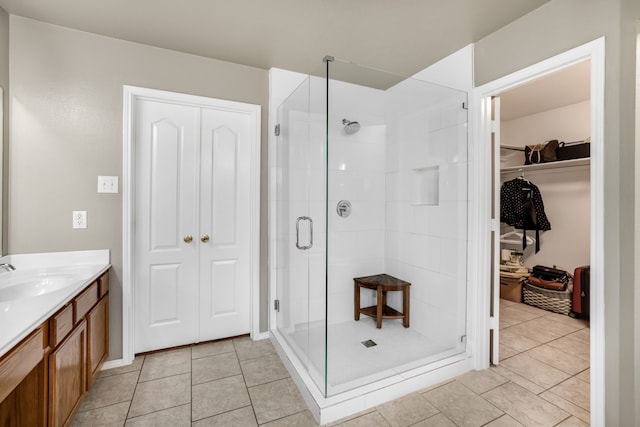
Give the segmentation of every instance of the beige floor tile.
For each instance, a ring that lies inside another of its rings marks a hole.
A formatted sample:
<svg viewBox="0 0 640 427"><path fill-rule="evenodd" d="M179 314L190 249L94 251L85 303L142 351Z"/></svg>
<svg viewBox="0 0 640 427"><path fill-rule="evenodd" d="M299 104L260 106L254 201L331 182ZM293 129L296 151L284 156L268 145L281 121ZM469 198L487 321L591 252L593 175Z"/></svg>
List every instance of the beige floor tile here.
<svg viewBox="0 0 640 427"><path fill-rule="evenodd" d="M457 382L453 382L425 393L424 394L425 398L458 426L463 427L481 426L503 415L503 412L465 387L461 384Z"/></svg>
<svg viewBox="0 0 640 427"><path fill-rule="evenodd" d="M192 424L193 427L234 427L238 426L247 427L257 427L257 424L253 410L251 406L248 406L241 408L197 421Z"/></svg>
<svg viewBox="0 0 640 427"><path fill-rule="evenodd" d="M581 358L588 361L590 360L590 352L589 343L584 341L580 339L569 336L566 336L550 342L549 345L553 347L561 350L573 356Z"/></svg>
<svg viewBox="0 0 640 427"><path fill-rule="evenodd" d="M575 375L588 368L589 368L589 361L574 357L554 347L545 344L527 351L524 354L539 361L558 369L571 375Z"/></svg>
<svg viewBox="0 0 640 427"><path fill-rule="evenodd" d="M420 421L428 418L440 412L424 398L421 394L414 393L407 396L386 403L377 407L377 411L394 427L404 427L412 425Z"/></svg>
<svg viewBox="0 0 640 427"><path fill-rule="evenodd" d="M241 361L241 368L248 388L250 387L271 382L289 377L289 373L277 354L271 354L264 356Z"/></svg>
<svg viewBox="0 0 640 427"><path fill-rule="evenodd" d="M512 306L500 311L500 317L504 317L505 319L509 319L509 321L514 321L523 322L534 319L541 316L538 314L534 314L522 309L522 307L518 306Z"/></svg>
<svg viewBox="0 0 640 427"><path fill-rule="evenodd" d="M505 343L507 345L512 349L516 351L521 352L529 350L540 345L540 342L534 340L524 336L519 332L512 331L513 326L500 331L500 341Z"/></svg>
<svg viewBox="0 0 640 427"><path fill-rule="evenodd" d="M570 378L565 381L552 388L550 391L570 402L587 410L590 410L590 387L589 383L584 382L576 378Z"/></svg>
<svg viewBox="0 0 640 427"><path fill-rule="evenodd" d="M500 361L506 360L508 358L521 353L520 351L513 349L507 345L503 343L503 340L500 341L499 350L499 355Z"/></svg>
<svg viewBox="0 0 640 427"><path fill-rule="evenodd" d="M457 427L454 423L441 413L415 424L411 427Z"/></svg>
<svg viewBox="0 0 640 427"><path fill-rule="evenodd" d="M577 378L585 382L590 383L590 369L587 369L576 375L576 379Z"/></svg>
<svg viewBox="0 0 640 427"><path fill-rule="evenodd" d="M229 340L218 341L214 342L199 344L192 347L192 358L195 359L203 357L216 355L235 351L233 342L230 338Z"/></svg>
<svg viewBox="0 0 640 427"><path fill-rule="evenodd" d="M583 326L573 323L569 323L557 320L557 317L553 316L543 316L524 323L533 327L532 328L549 330L553 331L556 335L560 336L564 336L575 332L581 329Z"/></svg>
<svg viewBox="0 0 640 427"><path fill-rule="evenodd" d="M130 401L132 399L138 378L140 372L132 372L101 378L97 378L93 385L91 390L87 395L82 405L80 410L83 411L111 405L118 403Z"/></svg>
<svg viewBox="0 0 640 427"><path fill-rule="evenodd" d="M539 319L524 322L509 328L508 331L536 341L541 344L543 344L555 340L563 335L547 327L543 327L539 326Z"/></svg>
<svg viewBox="0 0 640 427"><path fill-rule="evenodd" d="M585 422L590 422L590 413L586 409L582 408L563 398L550 391L546 391L538 395L541 397L573 416Z"/></svg>
<svg viewBox="0 0 640 427"><path fill-rule="evenodd" d="M192 386L192 420L195 421L247 406L251 404L248 392L243 379L242 374Z"/></svg>
<svg viewBox="0 0 640 427"><path fill-rule="evenodd" d="M191 383L190 373L184 374L138 383L131 405L128 417L132 418L158 411L190 403L191 395L190 391Z"/></svg>
<svg viewBox="0 0 640 427"><path fill-rule="evenodd" d="M512 308L518 308L518 309L530 314L537 316L535 317L540 317L549 315L550 313L549 311L545 310L523 303L522 303Z"/></svg>
<svg viewBox="0 0 640 427"><path fill-rule="evenodd" d="M128 413L130 403L128 401L87 411L78 412L75 416L71 425L73 427L78 427L102 425L123 425Z"/></svg>
<svg viewBox="0 0 640 427"><path fill-rule="evenodd" d="M498 374L495 369L486 369L488 370L476 371L472 371L456 378L456 380L474 392L480 394L490 390L502 384L506 383L509 380Z"/></svg>
<svg viewBox="0 0 640 427"><path fill-rule="evenodd" d="M583 422L575 417L571 417L557 425L556 427L587 427L591 424Z"/></svg>
<svg viewBox="0 0 640 427"><path fill-rule="evenodd" d="M276 353L275 349L269 339L266 339L254 341L248 337L244 337L242 338L234 339L233 342L239 360L241 361Z"/></svg>
<svg viewBox="0 0 640 427"><path fill-rule="evenodd" d="M517 421L526 426L531 427L540 427L553 426L569 416L570 415L540 397L521 387L512 383L507 383L482 395L486 399L505 412Z"/></svg>
<svg viewBox="0 0 640 427"><path fill-rule="evenodd" d="M288 416L306 410L307 407L298 390L291 379L287 378L273 382L249 388L249 392L258 423L261 424Z"/></svg>
<svg viewBox="0 0 640 427"><path fill-rule="evenodd" d="M155 353L146 356L144 362L141 372L139 381L142 382L191 372L191 348L183 348L177 350Z"/></svg>
<svg viewBox="0 0 640 427"><path fill-rule="evenodd" d="M567 324L574 325L579 329L588 328L589 324L588 320L578 318L574 318L566 315L562 315L557 313L553 313L549 312L547 316L555 322Z"/></svg>
<svg viewBox="0 0 640 427"><path fill-rule="evenodd" d="M508 415L506 414L501 417L485 425L485 427L522 427L523 425Z"/></svg>
<svg viewBox="0 0 640 427"><path fill-rule="evenodd" d="M319 425L315 420L310 412L308 410L302 412L267 423L262 425L261 427L318 427Z"/></svg>
<svg viewBox="0 0 640 427"><path fill-rule="evenodd" d="M505 299L500 299L500 307L501 309L504 308L518 304L516 302Z"/></svg>
<svg viewBox="0 0 640 427"><path fill-rule="evenodd" d="M133 418L129 418L126 422L125 426L138 427L191 427L191 415L190 404L183 405L152 413L138 417Z"/></svg>
<svg viewBox="0 0 640 427"><path fill-rule="evenodd" d="M343 423L336 425L342 427L389 427L390 425L379 412L372 412L356 418L351 419Z"/></svg>
<svg viewBox="0 0 640 427"><path fill-rule="evenodd" d="M376 412L377 412L375 408L369 408L362 411L355 413L343 418L336 421L332 422L326 424L325 427L335 427L337 426L353 419L358 418L371 413Z"/></svg>
<svg viewBox="0 0 640 427"><path fill-rule="evenodd" d="M501 365L530 381L540 386L544 389L548 389L560 383L571 376L565 372L561 371L530 357L525 354L520 354L506 360Z"/></svg>
<svg viewBox="0 0 640 427"><path fill-rule="evenodd" d="M105 370L101 370L97 377L103 377L117 375L141 370L145 356L136 356L132 364L116 368L109 369Z"/></svg>
<svg viewBox="0 0 640 427"><path fill-rule="evenodd" d="M500 328L500 329L504 329L511 326L521 323L521 321L511 318L503 316L500 316L500 322L499 320Z"/></svg>
<svg viewBox="0 0 640 427"><path fill-rule="evenodd" d="M499 364L501 365L491 368L495 369L497 373L503 376L508 379L512 382L522 387L535 394L538 394L544 391L544 388L532 382L518 374L512 371L505 367L503 363Z"/></svg>
<svg viewBox="0 0 640 427"><path fill-rule="evenodd" d="M238 360L234 351L230 353L224 353L212 356L208 356L192 360L192 383L193 385L242 374Z"/></svg>
<svg viewBox="0 0 640 427"><path fill-rule="evenodd" d="M577 339L582 341L586 343L590 343L590 332L591 332L590 328L584 328L579 330L578 330L569 335L569 337Z"/></svg>

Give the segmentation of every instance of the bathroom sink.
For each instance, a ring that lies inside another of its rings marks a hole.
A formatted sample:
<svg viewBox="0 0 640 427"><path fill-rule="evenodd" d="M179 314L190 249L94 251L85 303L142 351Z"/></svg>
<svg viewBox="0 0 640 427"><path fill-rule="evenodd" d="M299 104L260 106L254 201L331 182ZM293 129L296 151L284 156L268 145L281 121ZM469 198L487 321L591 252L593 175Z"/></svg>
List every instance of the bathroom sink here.
<svg viewBox="0 0 640 427"><path fill-rule="evenodd" d="M60 290L78 283L79 279L78 275L67 273L35 273L37 274L17 275L14 277L0 277L0 302L5 302L18 300L24 298L36 297Z"/></svg>

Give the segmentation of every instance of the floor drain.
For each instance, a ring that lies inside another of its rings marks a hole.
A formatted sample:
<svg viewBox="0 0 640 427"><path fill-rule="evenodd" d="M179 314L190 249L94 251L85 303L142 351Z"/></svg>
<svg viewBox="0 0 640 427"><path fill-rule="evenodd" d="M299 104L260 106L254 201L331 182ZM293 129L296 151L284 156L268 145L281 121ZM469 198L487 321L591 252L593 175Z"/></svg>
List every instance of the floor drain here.
<svg viewBox="0 0 640 427"><path fill-rule="evenodd" d="M368 340L361 342L366 348L372 347L378 345L372 340Z"/></svg>

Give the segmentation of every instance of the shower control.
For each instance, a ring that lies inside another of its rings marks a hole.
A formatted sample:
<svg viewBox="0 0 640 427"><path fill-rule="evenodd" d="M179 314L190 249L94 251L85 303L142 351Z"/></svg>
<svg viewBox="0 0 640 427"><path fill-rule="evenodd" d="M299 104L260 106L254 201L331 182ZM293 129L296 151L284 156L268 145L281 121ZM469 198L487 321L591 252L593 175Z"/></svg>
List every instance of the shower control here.
<svg viewBox="0 0 640 427"><path fill-rule="evenodd" d="M350 202L346 200L342 200L338 202L336 209L337 213L340 217L345 218L349 217L349 216L351 212L352 206Z"/></svg>

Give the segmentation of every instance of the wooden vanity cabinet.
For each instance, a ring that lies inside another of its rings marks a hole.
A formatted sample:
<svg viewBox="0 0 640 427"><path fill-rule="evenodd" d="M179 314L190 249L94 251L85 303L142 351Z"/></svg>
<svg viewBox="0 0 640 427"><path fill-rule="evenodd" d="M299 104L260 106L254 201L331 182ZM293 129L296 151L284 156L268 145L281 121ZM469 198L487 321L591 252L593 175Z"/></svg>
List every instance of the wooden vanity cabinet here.
<svg viewBox="0 0 640 427"><path fill-rule="evenodd" d="M64 426L70 423L72 417L81 404L86 391L87 335L86 320L83 319L74 329L72 333L49 355L49 426Z"/></svg>
<svg viewBox="0 0 640 427"><path fill-rule="evenodd" d="M98 374L102 365L108 354L108 344L109 336L108 332L109 318L109 314L108 295L104 295L86 316L88 332L87 359L87 381L86 379L87 390L89 390Z"/></svg>
<svg viewBox="0 0 640 427"><path fill-rule="evenodd" d="M98 374L108 354L108 309L108 272L105 272L34 331L0 359L0 426L5 427L56 427L69 425Z"/></svg>
<svg viewBox="0 0 640 427"><path fill-rule="evenodd" d="M98 374L102 365L108 354L108 272L106 272L94 282L89 285L72 301L74 324L73 332L52 352L49 358L49 420L48 425L52 427L65 426L69 424L80 405L86 393L90 388ZM64 313L65 307L58 314Z"/></svg>

